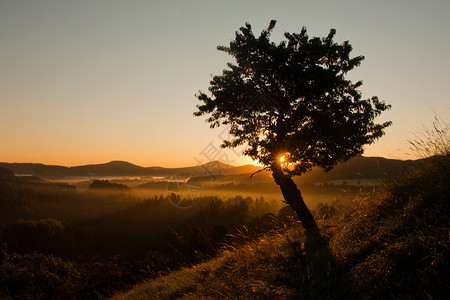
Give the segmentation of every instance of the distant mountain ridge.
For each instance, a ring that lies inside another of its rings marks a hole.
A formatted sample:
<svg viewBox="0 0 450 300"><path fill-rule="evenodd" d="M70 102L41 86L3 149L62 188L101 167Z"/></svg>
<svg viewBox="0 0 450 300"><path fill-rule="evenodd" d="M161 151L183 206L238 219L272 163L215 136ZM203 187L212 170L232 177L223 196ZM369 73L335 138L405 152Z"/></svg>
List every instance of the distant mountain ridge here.
<svg viewBox="0 0 450 300"><path fill-rule="evenodd" d="M10 163L0 162L0 166L4 167L11 170L17 175L33 175L45 178L88 177L125 177L133 176L140 177L147 176L158 177L173 176L179 174L188 174L194 176L251 174L262 168L252 165L234 166L218 161L214 161L201 165L188 167L172 168L166 168L157 166L153 167L141 167L125 161L111 161L111 162L100 164L92 164L79 166L69 167L54 165L47 165L39 163ZM332 171L325 173L320 168L315 168L310 172L301 176L302 181L310 181L314 182L339 179L362 178L382 178L395 176L399 175L406 170L424 161L422 160L403 160L389 159L378 157L366 157L360 156L352 159L345 163L338 164Z"/></svg>
<svg viewBox="0 0 450 300"><path fill-rule="evenodd" d="M46 178L57 177L98 177L131 176L151 176L155 177L176 175L181 173L188 174L195 176L216 175L231 175L256 171L260 168L252 165L240 166L234 166L218 161L214 161L201 165L197 166L174 168L166 168L157 166L153 167L141 167L125 161L111 161L111 162L100 164L93 164L70 167L55 165L47 165L40 163L10 163L0 162L1 166L13 171L17 175L33 175Z"/></svg>

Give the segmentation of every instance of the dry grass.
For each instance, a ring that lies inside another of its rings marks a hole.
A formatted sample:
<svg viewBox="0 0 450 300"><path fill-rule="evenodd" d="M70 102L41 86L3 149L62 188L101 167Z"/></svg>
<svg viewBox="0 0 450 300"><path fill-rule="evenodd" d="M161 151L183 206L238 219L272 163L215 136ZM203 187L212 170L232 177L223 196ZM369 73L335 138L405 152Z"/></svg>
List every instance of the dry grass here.
<svg viewBox="0 0 450 300"><path fill-rule="evenodd" d="M450 124L442 120L435 116L433 123L432 128L424 128L422 132L415 133L413 139L409 141L411 152L417 157L422 158L426 158L432 156L444 156L450 154Z"/></svg>
<svg viewBox="0 0 450 300"><path fill-rule="evenodd" d="M347 266L349 277L355 290L366 298L393 298L408 299L412 298L429 299L443 299L449 292L449 280L450 274L449 263L450 257L449 246L450 194L450 155L436 157L419 169L413 171L398 181L387 186L384 195L359 200L352 206L342 207L341 212L336 214L336 219L330 221L329 234L331 236L330 247L338 261Z"/></svg>
<svg viewBox="0 0 450 300"><path fill-rule="evenodd" d="M305 263L304 243L305 237L299 225L272 231L252 242L229 249L210 261L163 276L139 285L127 293L116 295L113 299L306 299L446 299L450 293L450 227L450 163L448 132L435 126L436 137L423 139L415 146L429 154L433 151L433 159L427 159L422 167L412 171L396 182L388 185L383 193L355 200L351 205L334 205L332 214L319 218L319 225L323 234L329 241L329 247L336 260L336 266L319 282L315 281L311 267Z"/></svg>
<svg viewBox="0 0 450 300"><path fill-rule="evenodd" d="M292 271L301 267L300 261L293 265L288 265L287 262L291 261L297 255L292 247L291 241L298 241L302 239L302 233L297 226L281 232L272 232L265 235L256 241L235 248L231 247L222 253L218 257L190 268L186 268L141 284L127 293L116 295L113 299L231 299L246 299L259 298L272 299L276 298L280 299L293 298L296 294L295 289L291 287Z"/></svg>

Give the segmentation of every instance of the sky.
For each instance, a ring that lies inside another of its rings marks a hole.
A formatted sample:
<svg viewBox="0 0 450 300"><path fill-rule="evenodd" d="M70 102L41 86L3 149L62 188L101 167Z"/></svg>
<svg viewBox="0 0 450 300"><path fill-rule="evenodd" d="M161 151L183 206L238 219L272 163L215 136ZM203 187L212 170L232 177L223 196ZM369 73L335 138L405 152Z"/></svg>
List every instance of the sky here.
<svg viewBox="0 0 450 300"><path fill-rule="evenodd" d="M404 1L398 0L382 1L198 1L79 0L75 1L45 0L0 0L0 162L35 162L70 166L124 160L138 165L176 167L196 165L217 159L236 165L251 163L250 159L240 156L241 148L234 151L217 148L227 128L210 129L204 118L192 116L199 102L195 96L199 90L207 91L212 74L220 74L232 58L215 48L219 45L228 45L237 30L249 21L256 35L269 25L271 18L278 21L272 36L274 42L282 41L284 32L298 32L306 25L309 36L326 36L331 28L338 30L334 40L340 43L347 40L353 45L353 56L364 55L366 59L360 67L349 73L348 79L364 81L361 90L365 99L375 95L393 106L378 121L392 120L394 124L386 130L386 135L374 144L366 147L365 155L401 159L411 158L408 142L418 132L431 126L435 116L446 123L450 118L450 1Z"/></svg>

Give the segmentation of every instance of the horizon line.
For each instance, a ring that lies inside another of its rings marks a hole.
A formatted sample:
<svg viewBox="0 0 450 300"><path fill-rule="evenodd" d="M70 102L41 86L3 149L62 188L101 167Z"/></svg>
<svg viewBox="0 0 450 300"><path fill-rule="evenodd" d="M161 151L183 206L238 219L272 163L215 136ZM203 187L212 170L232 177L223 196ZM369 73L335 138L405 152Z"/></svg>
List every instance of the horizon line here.
<svg viewBox="0 0 450 300"><path fill-rule="evenodd" d="M118 160L112 160L107 162L97 163L91 163L71 165L56 164L52 163L34 162L17 162L19 161L12 162L0 161L0 163L5 164L31 164L51 166L56 166L69 168L80 167L95 165L101 165L108 164L116 162L120 162L130 164L138 167L147 168L171 168L171 169L192 167L201 166L211 163L218 162L234 167L246 166L251 165L257 167L264 167L255 163L250 163L239 165L233 165L229 163L219 160L214 160L208 161L202 164L191 165L183 166L167 167L159 165L144 166L130 162L131 161L116 159ZM375 158L379 158L393 160L406 161L423 159L423 157L405 159L393 158L389 158L381 156L371 156L359 155L348 159L350 160L357 157ZM340 163L345 163L344 161Z"/></svg>

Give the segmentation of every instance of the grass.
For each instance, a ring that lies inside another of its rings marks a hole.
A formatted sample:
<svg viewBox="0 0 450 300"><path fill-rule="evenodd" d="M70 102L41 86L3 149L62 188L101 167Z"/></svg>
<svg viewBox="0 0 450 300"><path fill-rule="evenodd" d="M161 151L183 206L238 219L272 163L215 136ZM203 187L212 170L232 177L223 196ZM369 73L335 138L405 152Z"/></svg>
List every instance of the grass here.
<svg viewBox="0 0 450 300"><path fill-rule="evenodd" d="M332 220L328 234L331 235L330 246L337 260L347 268L354 290L365 298L434 299L444 299L449 290L449 263L450 175L450 155L438 157L389 186L383 196L361 199L351 207L342 207L341 212L336 214L336 219Z"/></svg>
<svg viewBox="0 0 450 300"><path fill-rule="evenodd" d="M291 285L291 279L295 276L294 271L301 263L292 259L297 256L289 241L301 239L301 232L297 226L288 230L283 230L283 234L272 232L265 235L258 240L236 248L231 248L223 252L217 257L207 262L199 264L193 267L181 269L170 274L147 282L137 286L130 292L116 295L113 299L201 299L220 298L224 299L261 298L273 299L278 298L288 298L295 295L295 290ZM295 264L285 264L289 261Z"/></svg>
<svg viewBox="0 0 450 300"><path fill-rule="evenodd" d="M387 185L383 193L355 199L352 204L336 204L325 216L317 219L322 233L328 241L330 250L336 262L320 280L314 274L314 269L306 263L304 247L305 237L300 225L278 228L251 242L228 249L215 258L192 267L188 267L140 284L128 292L115 295L113 299L325 299L446 299L450 292L449 246L450 242L450 156L448 151L439 154L397 181Z"/></svg>

